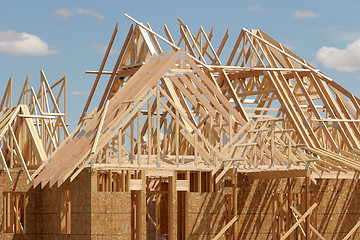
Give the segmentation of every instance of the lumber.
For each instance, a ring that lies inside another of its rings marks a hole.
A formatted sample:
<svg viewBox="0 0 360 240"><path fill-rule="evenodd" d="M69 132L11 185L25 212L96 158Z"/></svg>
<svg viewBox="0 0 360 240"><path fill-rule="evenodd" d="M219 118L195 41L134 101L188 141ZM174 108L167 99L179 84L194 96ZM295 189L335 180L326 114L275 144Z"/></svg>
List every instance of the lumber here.
<svg viewBox="0 0 360 240"><path fill-rule="evenodd" d="M211 239L214 240L220 239L223 234L237 221L239 217L238 216L234 216L232 220L231 218L231 221L225 225L225 227L213 238Z"/></svg>
<svg viewBox="0 0 360 240"><path fill-rule="evenodd" d="M303 216L299 218L297 222L279 239L281 240L285 240L296 228L301 222L305 220L308 215L310 215L313 210L317 205L315 202L304 214Z"/></svg>
<svg viewBox="0 0 360 240"><path fill-rule="evenodd" d="M360 226L360 221L355 224L355 225L348 233L343 239L343 240L347 240L350 239L350 238L354 233Z"/></svg>

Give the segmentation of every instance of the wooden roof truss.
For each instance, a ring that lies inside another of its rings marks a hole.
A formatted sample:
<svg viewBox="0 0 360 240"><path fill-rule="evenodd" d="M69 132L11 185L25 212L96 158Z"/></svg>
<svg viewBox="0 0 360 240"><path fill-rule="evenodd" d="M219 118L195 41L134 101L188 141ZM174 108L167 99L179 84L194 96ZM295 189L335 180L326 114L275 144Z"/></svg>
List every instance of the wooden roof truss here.
<svg viewBox="0 0 360 240"><path fill-rule="evenodd" d="M0 107L0 159L2 167L6 171L11 182L12 180L10 173L10 169L16 169L21 168L25 171L29 181L33 180L29 173L29 169L35 169L43 163L47 157L59 146L63 139L69 134L66 125L65 113L62 113L62 108L66 109L66 77L63 78L51 86L49 84L44 73L41 70L41 78L39 91L36 93L32 87L29 87L29 77L27 77L23 86L17 105L13 107L12 90L12 79L9 80L2 99ZM58 94L54 95L55 91Z"/></svg>
<svg viewBox="0 0 360 240"><path fill-rule="evenodd" d="M315 68L260 30L242 29L229 56L223 56L223 50L229 36L228 30L217 49L211 41L214 35L213 28L208 35L201 26L195 35L180 19L180 40L174 40L168 28L164 25L166 38L127 15L135 24L130 29L112 72L104 71L104 66L118 30L116 26L99 71L87 71L96 75L95 83L77 128L61 146L35 174L34 186L61 184L68 179L72 180L87 166L106 169L128 168L135 169L157 168L162 169L205 169L211 171L217 182L231 169L236 168L241 171L281 167L285 169L307 168L321 176L322 172L360 170L359 131L360 100ZM109 81L98 107L88 115L87 111L101 75L110 75ZM162 50L170 47L171 51L167 54Z"/></svg>

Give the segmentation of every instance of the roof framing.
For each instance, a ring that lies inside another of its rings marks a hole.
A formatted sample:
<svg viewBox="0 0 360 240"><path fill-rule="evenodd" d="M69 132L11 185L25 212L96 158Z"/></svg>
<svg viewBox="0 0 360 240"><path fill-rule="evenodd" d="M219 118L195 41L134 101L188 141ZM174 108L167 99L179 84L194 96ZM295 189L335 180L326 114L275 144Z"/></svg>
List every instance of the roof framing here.
<svg viewBox="0 0 360 240"><path fill-rule="evenodd" d="M29 77L27 76L23 86L16 106L14 106L12 87L14 81L10 78L1 101L0 108L0 160L2 167L6 172L12 184L12 178L10 172L11 169L22 169L26 174L28 181L32 182L32 177L29 172L39 167L46 159L49 155L55 151L65 137L69 135L66 124L66 77L64 77L51 86L49 84L43 71L41 71L40 87L38 92L36 93L33 87L29 87Z"/></svg>
<svg viewBox="0 0 360 240"><path fill-rule="evenodd" d="M323 172L337 172L359 171L360 145L359 113L360 109L360 100L328 77L260 30L242 29L229 56L224 56L223 50L229 36L229 29L216 50L211 40L214 35L213 28L208 35L202 27L194 34L180 18L180 40L174 40L168 28L164 25L166 39L151 28L126 15L135 25L131 25L112 71L104 71L108 55L118 30L116 26L103 60L98 71L87 71L97 76L76 130L49 158L35 174L34 186L61 184L69 178L73 180L85 167L108 168L142 168L153 167L159 169L208 169L219 182L231 168L239 170L284 167L289 171L308 168L320 177ZM97 109L87 113L101 75L110 75L107 85ZM168 54L164 53L163 42L173 48Z"/></svg>

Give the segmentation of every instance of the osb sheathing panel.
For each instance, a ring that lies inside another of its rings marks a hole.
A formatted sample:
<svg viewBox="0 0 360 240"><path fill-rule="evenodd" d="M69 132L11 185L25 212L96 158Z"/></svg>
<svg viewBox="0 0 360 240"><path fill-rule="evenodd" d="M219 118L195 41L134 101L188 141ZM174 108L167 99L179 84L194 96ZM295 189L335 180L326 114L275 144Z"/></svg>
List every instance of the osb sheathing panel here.
<svg viewBox="0 0 360 240"><path fill-rule="evenodd" d="M318 220L316 226L323 226L318 228L322 233L328 235L329 231L333 233L331 239L339 237L343 238L348 231L352 228L359 219L359 188L357 181L347 180L325 180L318 181L318 185L311 184L311 196L314 197L319 205L318 212ZM241 239L264 239L271 238L272 208L272 195L275 193L288 193L287 179L282 180L264 180L248 181L244 180L239 182L238 209L239 219L236 224L238 235ZM215 195L211 193L191 193L189 208L189 225L194 238L196 238L194 234L203 236L212 234L212 230L215 229L219 221L224 221L224 209L220 210L224 205L222 196L214 197ZM293 193L303 193L304 187L304 179L297 179L292 181L291 188ZM220 207L215 210L214 205Z"/></svg>
<svg viewBox="0 0 360 240"><path fill-rule="evenodd" d="M287 180L248 180L240 178L238 182L239 191L237 199L238 203L238 207L237 211L239 215L239 220L235 223L236 231L240 236L244 234L245 239L253 239L260 238L260 234L264 238L271 237L272 215L273 217L272 206L273 199L272 197L275 192L282 193L287 192ZM303 180L298 181L294 180L292 186L293 192L298 192L302 191Z"/></svg>
<svg viewBox="0 0 360 240"><path fill-rule="evenodd" d="M39 198L39 194L41 197L41 203L34 214L41 222L41 224L37 223L37 229L40 224L40 229L36 232L41 235L42 239L90 239L91 225L91 220L90 175L89 171L84 171L72 182L66 181L59 189L56 185L51 188L47 185L41 190L38 186L34 191L35 198ZM61 234L61 213L62 195L66 191L70 191L71 201L71 235L67 235Z"/></svg>
<svg viewBox="0 0 360 240"><path fill-rule="evenodd" d="M38 238L37 236L33 236L29 234L17 234L5 233L1 233L0 236L0 240L37 240L42 238Z"/></svg>
<svg viewBox="0 0 360 240"><path fill-rule="evenodd" d="M225 225L225 194L221 193L199 193L191 192L189 194L188 217L189 234L189 239L197 239L201 238L206 239L210 239L216 235Z"/></svg>
<svg viewBox="0 0 360 240"><path fill-rule="evenodd" d="M102 239L108 238L111 239L131 239L131 193L127 192L92 192L91 195L91 203L92 207L91 220L91 226L92 224L91 232L92 236ZM143 213L145 213L145 209L143 209Z"/></svg>
<svg viewBox="0 0 360 240"><path fill-rule="evenodd" d="M1 193L5 190L27 191L26 196L26 222L27 234L0 234L0 240L7 239L129 239L131 235L131 193L121 192L90 192L90 175L85 170L74 182L65 184L59 188L30 189L23 173L14 175L14 184L6 183L7 177L4 173L0 174ZM316 226L326 239L342 239L360 219L360 185L358 180L330 179L332 180L317 180L317 185L311 183L311 194L318 204L317 211L317 222ZM271 239L272 207L272 194L277 193L287 193L287 179L279 180L247 180L243 178L238 178L238 208L239 220L235 223L238 239ZM189 214L188 218L190 239L210 239L225 226L225 192L217 193L189 193ZM60 234L60 206L61 192L71 190L72 206L72 234L68 236ZM304 191L304 179L294 179L291 186L292 193L300 193ZM360 239L360 234L359 228L351 239ZM142 210L145 219L145 205ZM1 218L3 209L1 208Z"/></svg>
<svg viewBox="0 0 360 240"><path fill-rule="evenodd" d="M0 215L1 227L3 220L3 192L8 191L27 192L25 196L25 207L27 215L25 219L26 223L26 228L28 233L35 233L37 228L36 223L36 216L34 213L36 210L36 205L31 201L32 195L27 190L31 189L31 185L27 183L27 179L25 173L22 171L10 171L13 181L12 185L10 182L7 174L2 170L0 173L0 190L1 202ZM17 239L36 239L27 234L22 234L0 233L0 240Z"/></svg>
<svg viewBox="0 0 360 240"><path fill-rule="evenodd" d="M329 239L342 239L360 219L360 182L357 180L343 180L319 180L317 185L312 187L314 193L319 204L318 213L318 226L319 231L330 237L324 238ZM360 235L360 228L356 232L358 237L353 239L359 239Z"/></svg>
<svg viewBox="0 0 360 240"><path fill-rule="evenodd" d="M358 181L349 179L338 180L333 179L329 180L318 180L316 185L311 183L310 193L312 198L318 204L317 211L317 222L315 227L323 234L326 239L342 239L360 219L360 185ZM235 224L238 239L271 239L272 234L271 230L273 213L272 204L273 199L272 197L274 193L288 193L287 183L287 179L277 180L248 180L239 178L238 209L239 219ZM293 179L291 185L291 189L293 193L302 193L305 188L303 179ZM360 228L356 231L360 235Z"/></svg>

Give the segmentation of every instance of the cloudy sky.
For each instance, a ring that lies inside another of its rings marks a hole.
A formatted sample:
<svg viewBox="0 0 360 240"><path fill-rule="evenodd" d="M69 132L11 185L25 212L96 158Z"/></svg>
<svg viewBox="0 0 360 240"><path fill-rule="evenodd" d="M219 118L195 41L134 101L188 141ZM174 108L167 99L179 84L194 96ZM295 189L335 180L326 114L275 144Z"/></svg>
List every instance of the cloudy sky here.
<svg viewBox="0 0 360 240"><path fill-rule="evenodd" d="M0 93L1 99L8 79L12 76L15 86L22 85L28 73L32 84L38 90L40 70L44 70L49 82L53 83L66 75L68 82L68 118L71 130L75 127L95 78L94 75L85 74L85 70L98 70L105 50L116 23L119 22L119 30L112 53L116 53L120 48L132 21L124 17L125 12L143 23L149 22L154 30L164 36L163 25L165 22L174 36L178 31L178 23L176 18L180 17L194 32L202 25L207 32L214 26L215 32L213 40L217 48L226 30L230 28L230 38L222 53L226 55L231 51L233 44L242 28L262 30L351 91L360 97L360 13L360 2L355 0L324 0L280 1L257 0L241 1L212 0L200 1L156 1L120 1L116 0L98 1L91 0L61 1L50 1L46 0L28 1L3 1L0 10ZM112 70L116 55L111 53L106 70ZM93 102L98 103L98 95ZM104 79L101 86L106 84ZM18 98L15 91L14 97Z"/></svg>

